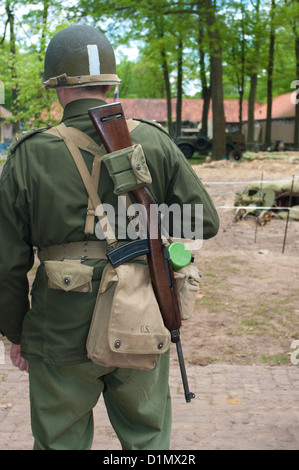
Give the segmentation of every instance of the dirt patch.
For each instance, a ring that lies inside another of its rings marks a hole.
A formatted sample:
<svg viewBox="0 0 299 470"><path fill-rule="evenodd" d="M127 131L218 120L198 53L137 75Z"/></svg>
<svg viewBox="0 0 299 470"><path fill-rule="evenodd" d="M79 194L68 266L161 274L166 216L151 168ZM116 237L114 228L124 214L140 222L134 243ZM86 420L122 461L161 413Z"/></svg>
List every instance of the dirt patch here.
<svg viewBox="0 0 299 470"><path fill-rule="evenodd" d="M218 210L220 218L220 229L216 238L204 242L203 246L196 254L196 261L203 275L200 292L193 317L185 322L181 331L184 354L190 364L206 365L217 361L242 364L290 364L291 342L299 337L299 221L289 221L284 253L282 252L285 233L286 221L272 219L267 225L256 228L256 219L249 219L234 223L235 210L221 207L233 206L235 192L243 189L248 181L292 179L293 175L299 176L299 164L298 153L286 153L276 158L266 159L264 154L259 154L255 160L236 163L222 161L196 166L194 169L209 191Z"/></svg>

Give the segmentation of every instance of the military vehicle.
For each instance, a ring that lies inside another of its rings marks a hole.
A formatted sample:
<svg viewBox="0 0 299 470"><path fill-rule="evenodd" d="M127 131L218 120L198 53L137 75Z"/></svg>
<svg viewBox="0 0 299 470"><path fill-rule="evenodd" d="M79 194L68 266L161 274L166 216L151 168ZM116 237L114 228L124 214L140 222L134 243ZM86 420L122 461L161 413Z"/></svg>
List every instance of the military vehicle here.
<svg viewBox="0 0 299 470"><path fill-rule="evenodd" d="M235 197L234 206L236 207L235 222L245 219L249 216L256 217L259 224L264 225L271 220L272 217L283 219L287 217L289 210L289 217L295 220L299 220L299 181L283 181L259 182L253 182L247 185L241 192L236 192Z"/></svg>
<svg viewBox="0 0 299 470"><path fill-rule="evenodd" d="M176 139L176 143L183 153L188 160L193 156L194 152L197 152L201 154L206 154L212 149L212 145L213 141L207 137L200 133L195 129L182 130L182 136ZM230 160L237 161L241 160L243 152L245 149L245 136L240 133L226 133L226 155Z"/></svg>

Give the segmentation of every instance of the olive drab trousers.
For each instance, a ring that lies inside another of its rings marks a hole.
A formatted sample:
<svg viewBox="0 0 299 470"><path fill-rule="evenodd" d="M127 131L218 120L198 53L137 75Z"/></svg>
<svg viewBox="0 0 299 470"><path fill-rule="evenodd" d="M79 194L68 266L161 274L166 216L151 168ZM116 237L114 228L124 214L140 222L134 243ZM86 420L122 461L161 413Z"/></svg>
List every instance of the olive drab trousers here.
<svg viewBox="0 0 299 470"><path fill-rule="evenodd" d="M102 392L110 421L124 450L137 450L141 449L160 450L169 450L171 429L171 402L168 383L169 367L169 351L159 357L158 363L153 370L145 371L138 371L130 369L120 369L101 367L91 362L75 365L62 366L45 364L39 361L29 361L30 400L31 406L31 423L34 440L34 450L88 450L92 447L94 429L93 410Z"/></svg>

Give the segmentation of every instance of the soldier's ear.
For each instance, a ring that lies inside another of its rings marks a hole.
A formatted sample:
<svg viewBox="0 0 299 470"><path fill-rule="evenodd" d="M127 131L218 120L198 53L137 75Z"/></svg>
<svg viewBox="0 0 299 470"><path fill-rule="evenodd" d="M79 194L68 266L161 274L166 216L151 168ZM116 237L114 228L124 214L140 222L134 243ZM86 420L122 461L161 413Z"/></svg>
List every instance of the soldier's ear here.
<svg viewBox="0 0 299 470"><path fill-rule="evenodd" d="M64 109L67 104L75 99L76 99L76 92L74 93L71 88L57 88L56 91L59 102L63 108Z"/></svg>

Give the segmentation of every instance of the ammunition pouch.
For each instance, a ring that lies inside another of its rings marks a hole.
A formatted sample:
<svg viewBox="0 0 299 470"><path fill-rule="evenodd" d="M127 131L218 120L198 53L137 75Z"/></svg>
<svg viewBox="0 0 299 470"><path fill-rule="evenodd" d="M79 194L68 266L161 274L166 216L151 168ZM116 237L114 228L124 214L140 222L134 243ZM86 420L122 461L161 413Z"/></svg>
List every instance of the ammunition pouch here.
<svg viewBox="0 0 299 470"><path fill-rule="evenodd" d="M78 292L87 293L92 291L92 285L93 267L82 264L79 260L69 260L59 261L52 260L44 262L46 273L48 277L48 287L53 289L62 290L69 292Z"/></svg>
<svg viewBox="0 0 299 470"><path fill-rule="evenodd" d="M131 368L142 370L147 370L155 367L158 355L166 352L170 345L170 333L165 326L154 294L147 264L131 263L126 263L113 268L109 262L104 270L99 289L86 345L89 358L98 365Z"/></svg>
<svg viewBox="0 0 299 470"><path fill-rule="evenodd" d="M105 155L102 159L106 166L109 174L114 183L114 194L119 195L144 186L152 182L151 177L141 145L137 144L127 148Z"/></svg>

